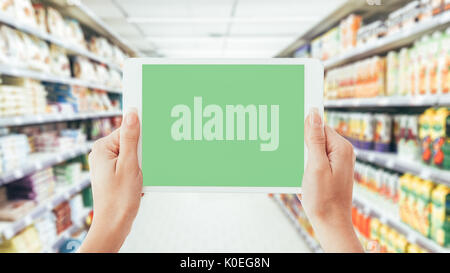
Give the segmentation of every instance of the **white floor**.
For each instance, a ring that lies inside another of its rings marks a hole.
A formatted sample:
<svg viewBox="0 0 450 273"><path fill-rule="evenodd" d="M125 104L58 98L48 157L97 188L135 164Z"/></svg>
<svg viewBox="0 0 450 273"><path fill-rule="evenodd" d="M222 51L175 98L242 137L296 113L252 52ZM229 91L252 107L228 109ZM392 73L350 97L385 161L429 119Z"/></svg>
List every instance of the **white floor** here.
<svg viewBox="0 0 450 273"><path fill-rule="evenodd" d="M143 198L140 210L131 232L120 252L310 252L291 222L274 201L265 194L189 193L148 193Z"/></svg>

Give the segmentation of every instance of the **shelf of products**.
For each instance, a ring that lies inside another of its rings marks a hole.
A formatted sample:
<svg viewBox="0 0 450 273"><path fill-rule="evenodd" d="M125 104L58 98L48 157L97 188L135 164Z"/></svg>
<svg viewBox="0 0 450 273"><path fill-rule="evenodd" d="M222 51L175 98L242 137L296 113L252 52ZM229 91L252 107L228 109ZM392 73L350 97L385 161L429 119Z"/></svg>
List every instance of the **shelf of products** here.
<svg viewBox="0 0 450 273"><path fill-rule="evenodd" d="M355 146L355 153L358 159L377 164L396 171L412 173L423 178L450 185L450 173L448 165L447 137L446 124L449 111L445 108L430 108L421 114L382 114L347 112L338 112L330 111L326 112L327 123L339 133L347 138Z"/></svg>
<svg viewBox="0 0 450 273"><path fill-rule="evenodd" d="M103 90L112 93L116 93L121 94L122 90L118 88L114 88L110 87L104 85L82 80L76 78L61 76L57 76L28 69L26 68L13 67L9 65L0 64L0 74L8 75L16 77L20 77L34 79L41 81L65 84L69 85L86 87L96 89Z"/></svg>
<svg viewBox="0 0 450 273"><path fill-rule="evenodd" d="M448 185L450 186L450 171L441 170L431 167L425 165L419 162L412 161L398 156L392 153L384 153L372 151L367 151L359 149L355 149L355 152L357 159L376 164L383 167L400 172L407 173L411 173L420 177L427 180L431 180Z"/></svg>
<svg viewBox="0 0 450 273"><path fill-rule="evenodd" d="M41 153L33 153L27 158L25 163L22 163L20 167L15 169L11 171L0 174L0 186L4 185L11 182L22 178L37 171L47 167L52 166L65 161L87 153L89 152L92 146L92 142L89 143L78 145L69 149L64 150L55 152Z"/></svg>
<svg viewBox="0 0 450 273"><path fill-rule="evenodd" d="M349 62L355 60L368 57L376 54L380 54L396 48L409 45L419 37L425 33L441 29L450 23L450 12L445 12L443 13L424 21L416 24L402 31L396 32L394 34L383 37L361 46L357 46L350 51L333 58L324 61L323 63L325 68L329 69Z"/></svg>
<svg viewBox="0 0 450 273"><path fill-rule="evenodd" d="M340 5L335 10L318 22L287 47L276 55L276 57L290 57L295 54L296 51L324 33L327 33L335 27L340 25L343 19L347 17L353 13L357 13L363 15L363 19L380 16L406 4L409 1L401 0L390 0L382 3L382 5L376 5L374 1L372 5L365 1L345 1Z"/></svg>
<svg viewBox="0 0 450 273"><path fill-rule="evenodd" d="M401 232L409 242L421 245L433 252L446 252L450 251L450 234L448 218L449 214L447 210L448 204L450 200L450 186L439 183L430 179L424 179L409 173L400 172L391 170L378 165L372 165L366 162L357 161L355 165L355 175L354 198L357 204L365 203L371 210L365 212L366 216L374 216L386 225L389 221L389 226L394 227L399 227ZM369 224L366 224L365 228L360 227L360 231L367 236L368 232Z"/></svg>
<svg viewBox="0 0 450 273"><path fill-rule="evenodd" d="M87 173L83 175L85 177L79 183L66 187L57 190L57 191L48 201L42 202L24 217L18 220L11 223L7 222L0 222L0 238L2 234L5 241L11 238L20 231L26 227L32 224L35 220L39 218L44 214L51 211L60 204L65 201L69 200L75 194L81 191L90 185L90 180Z"/></svg>
<svg viewBox="0 0 450 273"><path fill-rule="evenodd" d="M285 195L279 195L275 194L270 196L272 196L272 197L275 201L280 207L287 216L290 219L301 236L305 241L305 242L312 252L318 253L322 252L322 250L320 246L316 240L307 232L306 232L304 227L300 224L298 217L294 216L294 215L281 198L281 196L287 196ZM296 196L292 195L291 198L297 198Z"/></svg>
<svg viewBox="0 0 450 273"><path fill-rule="evenodd" d="M0 2L0 184L0 252L73 252L84 238L87 218L92 220L92 195L89 185L87 155L94 140L107 135L120 126L122 111L122 69L124 60L131 56L138 56L139 52L128 46L124 40L113 32L90 10L79 1L47 1L13 0Z"/></svg>
<svg viewBox="0 0 450 273"><path fill-rule="evenodd" d="M41 2L47 3L52 6L56 7L60 12L61 10L63 16L69 17L78 20L79 22L93 31L109 39L126 51L130 56L134 57L138 57L143 54L138 50L132 46L131 46L129 42L119 35L112 29L96 14L81 1L48 0L44 0Z"/></svg>
<svg viewBox="0 0 450 273"><path fill-rule="evenodd" d="M114 69L121 70L121 67L117 64L107 60L103 57L97 55L78 45L65 41L62 39L50 34L42 29L25 24L15 19L10 16L5 15L4 13L0 13L0 23L3 23L23 32L25 32L38 38L59 46L65 49L72 54L84 56L92 60L105 64Z"/></svg>
<svg viewBox="0 0 450 273"><path fill-rule="evenodd" d="M365 210L366 215L372 213L378 216L379 221L384 224L394 228L404 235L408 241L423 247L432 252L439 253L450 253L450 249L443 248L432 240L425 237L420 233L407 225L405 223L401 222L397 215L396 215L389 210L381 210L379 206L374 204L367 200L367 197L359 197L359 195L355 194L354 203L359 207Z"/></svg>

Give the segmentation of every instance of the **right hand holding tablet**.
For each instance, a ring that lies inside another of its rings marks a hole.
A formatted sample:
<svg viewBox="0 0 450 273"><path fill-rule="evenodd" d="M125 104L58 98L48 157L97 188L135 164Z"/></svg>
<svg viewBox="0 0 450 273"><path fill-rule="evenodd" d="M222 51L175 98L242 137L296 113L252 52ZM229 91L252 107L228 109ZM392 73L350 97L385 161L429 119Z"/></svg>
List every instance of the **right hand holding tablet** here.
<svg viewBox="0 0 450 273"><path fill-rule="evenodd" d="M303 179L302 190L302 204L309 219L315 231L323 249L328 252L362 252L363 250L354 232L351 217L352 197L353 181L355 157L351 143L342 137L329 127L324 125L317 109L312 109L305 121L305 140L308 150L308 159L306 168Z"/></svg>

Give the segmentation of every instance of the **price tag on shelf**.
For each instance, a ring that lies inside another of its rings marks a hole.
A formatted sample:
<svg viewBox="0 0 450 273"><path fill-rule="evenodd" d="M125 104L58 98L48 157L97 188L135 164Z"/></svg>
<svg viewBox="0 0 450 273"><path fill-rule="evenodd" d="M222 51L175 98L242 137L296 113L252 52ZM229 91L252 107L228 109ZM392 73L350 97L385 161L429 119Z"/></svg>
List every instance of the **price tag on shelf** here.
<svg viewBox="0 0 450 273"><path fill-rule="evenodd" d="M395 164L395 160L391 158L389 158L386 162L386 164L385 164L387 168L391 169L393 168Z"/></svg>
<svg viewBox="0 0 450 273"><path fill-rule="evenodd" d="M64 195L64 198L67 200L69 200L71 196L70 192L66 192Z"/></svg>
<svg viewBox="0 0 450 273"><path fill-rule="evenodd" d="M352 100L352 105L355 106L355 107L360 106L361 103L360 99L356 99Z"/></svg>
<svg viewBox="0 0 450 273"><path fill-rule="evenodd" d="M25 217L24 220L25 226L29 226L33 221L32 217L29 215Z"/></svg>
<svg viewBox="0 0 450 273"><path fill-rule="evenodd" d="M23 177L24 174L22 170L19 169L14 171L14 175L15 179L19 179L19 178Z"/></svg>
<svg viewBox="0 0 450 273"><path fill-rule="evenodd" d="M420 173L420 177L426 180L430 179L432 174L431 170L427 168L423 168Z"/></svg>
<svg viewBox="0 0 450 273"><path fill-rule="evenodd" d="M10 227L9 227L5 229L4 228L3 234L6 240L8 240L13 237L14 233L14 231L10 223Z"/></svg>
<svg viewBox="0 0 450 273"><path fill-rule="evenodd" d="M373 162L375 161L375 155L373 153L369 153L368 156L368 161Z"/></svg>
<svg viewBox="0 0 450 273"><path fill-rule="evenodd" d="M377 105L380 106L384 106L388 105L389 101L388 98L382 98L378 100Z"/></svg>
<svg viewBox="0 0 450 273"><path fill-rule="evenodd" d="M13 119L13 123L17 125L19 125L23 123L23 118L21 117L16 117Z"/></svg>
<svg viewBox="0 0 450 273"><path fill-rule="evenodd" d="M59 155L59 153L56 157L56 160L58 163L63 161L64 160L62 156L63 155Z"/></svg>

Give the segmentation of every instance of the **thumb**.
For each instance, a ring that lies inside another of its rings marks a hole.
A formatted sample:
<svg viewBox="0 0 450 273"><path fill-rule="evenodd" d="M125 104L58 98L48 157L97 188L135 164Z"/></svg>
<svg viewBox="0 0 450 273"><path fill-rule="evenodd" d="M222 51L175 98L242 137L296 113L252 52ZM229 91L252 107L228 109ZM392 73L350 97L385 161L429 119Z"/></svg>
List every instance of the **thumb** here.
<svg viewBox="0 0 450 273"><path fill-rule="evenodd" d="M328 159L326 151L326 138L322 119L317 108L312 108L309 114L306 119L305 124L305 139L306 145L308 149L308 166L310 162L314 167L320 168L328 164Z"/></svg>
<svg viewBox="0 0 450 273"><path fill-rule="evenodd" d="M127 113L120 128L120 139L119 162L128 162L133 164L137 164L137 154L138 144L140 133L140 126L137 111L135 108L130 108Z"/></svg>

